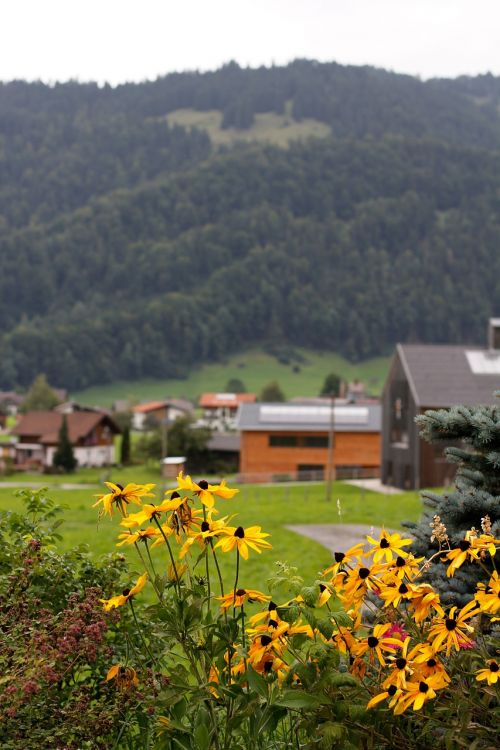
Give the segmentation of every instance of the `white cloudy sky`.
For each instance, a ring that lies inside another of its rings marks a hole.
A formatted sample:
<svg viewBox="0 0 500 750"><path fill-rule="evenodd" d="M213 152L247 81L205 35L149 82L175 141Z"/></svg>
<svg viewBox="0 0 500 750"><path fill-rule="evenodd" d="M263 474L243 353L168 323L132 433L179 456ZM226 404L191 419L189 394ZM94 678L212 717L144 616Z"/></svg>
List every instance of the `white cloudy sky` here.
<svg viewBox="0 0 500 750"><path fill-rule="evenodd" d="M232 58L242 65L283 64L299 56L355 64L369 64L425 77L483 73L489 71L500 76L500 0L84 0L0 0L0 80L20 78L50 81L69 79L107 81L114 84L127 80L144 80L175 70L213 69Z"/></svg>

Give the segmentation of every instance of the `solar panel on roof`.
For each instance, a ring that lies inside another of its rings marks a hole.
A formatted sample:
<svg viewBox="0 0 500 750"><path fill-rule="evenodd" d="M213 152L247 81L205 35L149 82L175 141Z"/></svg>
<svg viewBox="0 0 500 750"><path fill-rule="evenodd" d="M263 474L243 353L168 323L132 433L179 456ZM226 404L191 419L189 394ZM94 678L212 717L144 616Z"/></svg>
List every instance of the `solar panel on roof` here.
<svg viewBox="0 0 500 750"><path fill-rule="evenodd" d="M259 422L265 422L278 423L329 424L331 417L331 406L266 405L261 405L259 412ZM368 423L369 412L367 407L343 406L334 406L334 422L337 424L364 424Z"/></svg>
<svg viewBox="0 0 500 750"><path fill-rule="evenodd" d="M478 375L493 375L500 374L500 356L496 351L495 353L486 351L466 351L465 353L472 373Z"/></svg>

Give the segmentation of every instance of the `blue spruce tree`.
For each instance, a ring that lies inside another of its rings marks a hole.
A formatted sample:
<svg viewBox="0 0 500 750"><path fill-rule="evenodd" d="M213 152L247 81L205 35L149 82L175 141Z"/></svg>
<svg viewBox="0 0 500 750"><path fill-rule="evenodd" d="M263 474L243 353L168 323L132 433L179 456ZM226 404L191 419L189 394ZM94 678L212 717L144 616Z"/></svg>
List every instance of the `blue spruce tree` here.
<svg viewBox="0 0 500 750"><path fill-rule="evenodd" d="M498 537L500 530L500 408L484 406L474 408L460 407L427 412L416 420L421 428L421 437L433 444L457 442L461 447L445 447L446 459L458 465L454 488L441 494L422 492L425 509L422 519L418 524L406 523L415 538L414 554L432 556L439 548L437 541L431 542L433 520L436 515L446 527L451 548L457 548L468 530L474 527L480 535L488 516L491 523L491 533ZM491 558L487 555L481 564L465 562L451 578L446 573L449 561L436 557L427 574L427 578L439 592L442 601L447 604L465 605L475 590L478 581L487 581L489 577L487 570L493 570Z"/></svg>

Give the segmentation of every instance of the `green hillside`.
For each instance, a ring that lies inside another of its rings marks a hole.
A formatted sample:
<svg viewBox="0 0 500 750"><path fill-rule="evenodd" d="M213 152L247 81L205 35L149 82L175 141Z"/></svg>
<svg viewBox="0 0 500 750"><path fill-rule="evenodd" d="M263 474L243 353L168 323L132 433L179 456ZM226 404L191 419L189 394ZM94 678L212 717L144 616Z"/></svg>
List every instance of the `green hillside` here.
<svg viewBox="0 0 500 750"><path fill-rule="evenodd" d="M231 356L225 362L203 365L195 370L185 379L144 379L137 381L119 381L103 386L97 386L74 393L73 397L81 404L109 406L117 399L127 399L134 401L170 397L183 397L195 401L202 392L223 391L229 378L241 379L249 392L259 393L264 385L275 379L279 382L287 398L318 395L326 375L334 371L347 381L358 379L364 382L371 393L379 395L388 371L390 358L377 358L353 365L339 355L328 353L320 353L298 348L291 357L289 363L280 362L273 356L258 350L245 352Z"/></svg>

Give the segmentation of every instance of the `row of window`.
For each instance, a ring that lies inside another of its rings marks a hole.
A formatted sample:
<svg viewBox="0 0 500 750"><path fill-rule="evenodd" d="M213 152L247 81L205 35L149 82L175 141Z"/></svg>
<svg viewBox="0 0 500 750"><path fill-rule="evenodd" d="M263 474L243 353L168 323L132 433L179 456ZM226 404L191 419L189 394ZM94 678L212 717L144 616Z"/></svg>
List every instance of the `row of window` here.
<svg viewBox="0 0 500 750"><path fill-rule="evenodd" d="M282 435L269 435L269 447L297 447L320 448L328 448L328 436L304 436Z"/></svg>

